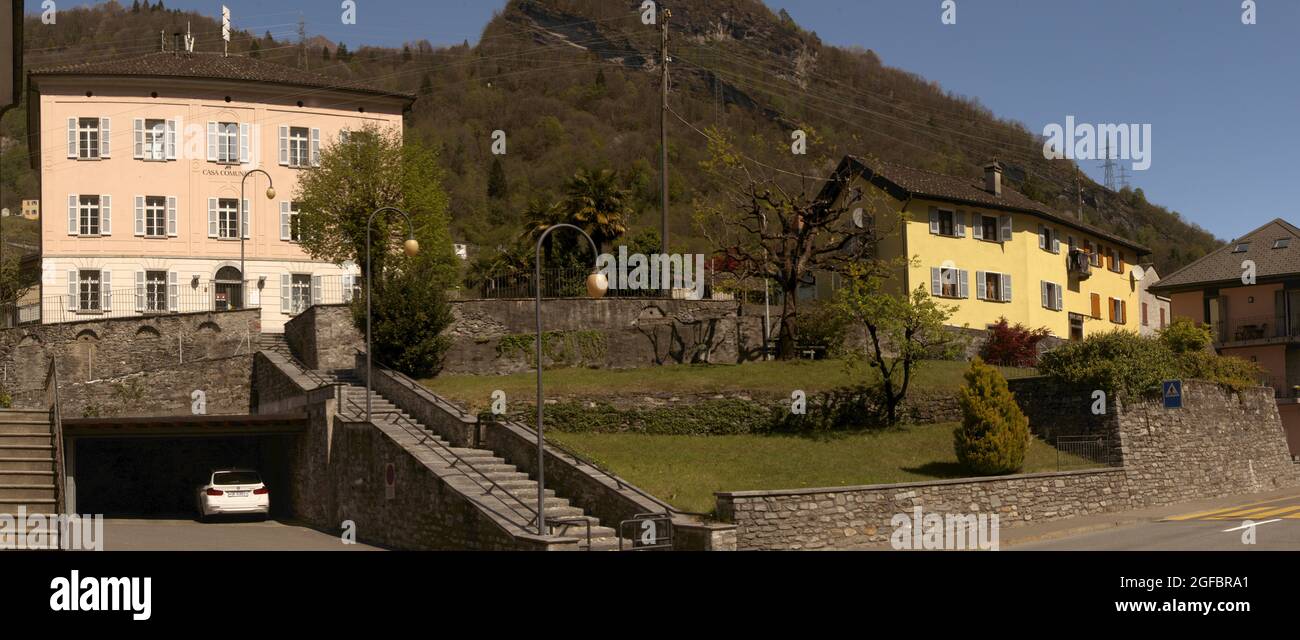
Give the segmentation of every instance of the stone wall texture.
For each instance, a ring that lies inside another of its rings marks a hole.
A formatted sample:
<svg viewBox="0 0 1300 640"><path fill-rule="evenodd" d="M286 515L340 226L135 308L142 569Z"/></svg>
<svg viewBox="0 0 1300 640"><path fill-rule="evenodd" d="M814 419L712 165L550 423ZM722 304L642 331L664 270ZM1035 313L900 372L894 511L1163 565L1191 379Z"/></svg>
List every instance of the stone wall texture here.
<svg viewBox="0 0 1300 640"><path fill-rule="evenodd" d="M1210 383L1185 380L1183 409L1164 409L1158 390L1126 400L1114 397L1106 415L1086 419L1092 405L1091 390L1059 390L1052 395L1043 381L1020 382L1018 399L1037 432L1060 435L1089 433L1107 436L1118 447L1117 468L914 483L781 491L726 492L717 494L718 516L737 525L738 549L772 549L856 548L886 543L892 533L891 518L919 506L926 512L944 514L998 513L1001 526L1016 526L1037 522L1300 485L1300 466L1290 460L1273 393L1264 387L1235 392Z"/></svg>
<svg viewBox="0 0 1300 640"><path fill-rule="evenodd" d="M665 364L704 362L735 363L761 358L762 342L762 316L747 315L739 303L732 301L696 301L650 298L610 298L598 300L582 299L543 299L544 332L596 332L602 336L603 347L575 364L608 368L627 368ZM531 358L521 350L500 351L501 339L510 336L530 336L535 333L535 302L529 299L455 301L452 305L455 320L445 334L453 339L443 371L449 373L494 374L512 373L532 369Z"/></svg>
<svg viewBox="0 0 1300 640"><path fill-rule="evenodd" d="M191 363L249 354L256 349L260 336L259 313L256 309L230 312L166 315L29 326L0 330L0 362L3 366L3 384L16 399L34 397L43 389L50 357L55 358L62 384L118 378L143 371L183 368Z"/></svg>
<svg viewBox="0 0 1300 640"><path fill-rule="evenodd" d="M224 358L198 361L181 366L155 369L87 382L61 382L60 389L62 415L66 418L128 416L135 417L195 415L193 392L202 390L204 397L204 415L241 415L250 413L250 381L253 365L253 355L239 355Z"/></svg>
<svg viewBox="0 0 1300 640"><path fill-rule="evenodd" d="M351 369L357 352L364 349L364 338L353 325L350 305L315 305L287 322L284 328L285 338L295 356L310 369L321 370Z"/></svg>

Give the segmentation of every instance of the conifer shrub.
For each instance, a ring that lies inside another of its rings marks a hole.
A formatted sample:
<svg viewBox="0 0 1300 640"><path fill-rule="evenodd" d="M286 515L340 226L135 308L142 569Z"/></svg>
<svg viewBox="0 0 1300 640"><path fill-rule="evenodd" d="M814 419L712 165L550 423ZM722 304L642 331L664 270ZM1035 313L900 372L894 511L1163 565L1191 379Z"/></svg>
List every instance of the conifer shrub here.
<svg viewBox="0 0 1300 640"><path fill-rule="evenodd" d="M1016 404L1005 379L995 368L976 358L965 375L966 384L960 389L959 400L963 413L963 422L954 430L954 446L959 463L977 475L999 475L1017 472L1022 468L1029 437L1028 419Z"/></svg>

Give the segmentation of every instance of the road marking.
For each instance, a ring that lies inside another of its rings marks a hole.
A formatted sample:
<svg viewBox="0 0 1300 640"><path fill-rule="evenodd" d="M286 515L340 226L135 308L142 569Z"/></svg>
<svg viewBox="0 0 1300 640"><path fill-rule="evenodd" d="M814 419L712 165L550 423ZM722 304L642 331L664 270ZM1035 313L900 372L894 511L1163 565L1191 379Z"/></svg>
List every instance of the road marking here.
<svg viewBox="0 0 1300 640"><path fill-rule="evenodd" d="M1286 498L1274 498L1276 499L1260 501L1227 507L1186 514L1165 518L1166 521L1178 521L1195 519L1237 510L1249 507L1266 504L1275 503L1282 500L1286 500Z"/></svg>
<svg viewBox="0 0 1300 640"><path fill-rule="evenodd" d="M1235 519L1245 516L1258 517L1261 512L1265 512L1276 509L1275 505L1266 507L1259 507L1247 509L1242 509L1207 517L1207 519L1213 519L1217 520L1226 519Z"/></svg>
<svg viewBox="0 0 1300 640"><path fill-rule="evenodd" d="M1275 509L1255 514L1254 517L1261 517L1259 518L1277 516L1295 511L1300 510L1300 505L1291 506ZM1296 515L1300 518L1300 513Z"/></svg>
<svg viewBox="0 0 1300 640"><path fill-rule="evenodd" d="M1259 522L1255 522L1224 530L1222 532L1232 532L1256 526L1280 521L1282 519L1273 519Z"/></svg>

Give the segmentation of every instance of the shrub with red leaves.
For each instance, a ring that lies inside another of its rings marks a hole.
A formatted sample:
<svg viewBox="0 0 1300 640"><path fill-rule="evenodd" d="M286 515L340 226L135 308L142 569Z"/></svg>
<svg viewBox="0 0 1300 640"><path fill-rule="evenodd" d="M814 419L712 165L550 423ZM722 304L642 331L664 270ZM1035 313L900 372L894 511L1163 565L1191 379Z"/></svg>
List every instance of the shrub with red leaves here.
<svg viewBox="0 0 1300 640"><path fill-rule="evenodd" d="M1005 366L1033 367L1037 364L1037 344L1052 334L1046 327L1031 330L1018 323L1011 326L1004 316L998 322L989 329L990 336L981 349L981 358L987 363Z"/></svg>

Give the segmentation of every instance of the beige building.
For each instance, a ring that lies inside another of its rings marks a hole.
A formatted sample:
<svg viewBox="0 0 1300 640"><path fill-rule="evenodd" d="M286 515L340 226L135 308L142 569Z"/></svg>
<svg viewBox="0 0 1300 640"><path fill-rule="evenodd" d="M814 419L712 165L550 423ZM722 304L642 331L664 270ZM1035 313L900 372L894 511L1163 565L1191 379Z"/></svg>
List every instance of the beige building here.
<svg viewBox="0 0 1300 640"><path fill-rule="evenodd" d="M39 218L40 206L40 201L33 199L24 199L21 204L21 216L29 220L36 220Z"/></svg>
<svg viewBox="0 0 1300 640"><path fill-rule="evenodd" d="M50 215L41 216L42 321L49 323L97 317L261 307L263 331L280 332L285 321L311 304L349 300L356 283L356 265L312 261L297 243L296 206L292 199L300 172L318 163L322 149L347 140L348 132L369 124L399 128L414 96L242 57L183 52L158 52L133 59L75 64L32 71L29 84L29 129L34 133L32 163L39 170L41 199ZM274 196L268 200L268 177L263 170L274 184Z"/></svg>
<svg viewBox="0 0 1300 640"><path fill-rule="evenodd" d="M1167 326L1172 319L1171 314L1171 301L1169 297L1153 293L1149 289L1159 283L1161 278L1154 265L1144 264L1134 269L1134 274L1137 279L1137 286L1140 304L1139 329L1141 335L1148 336L1154 335Z"/></svg>

